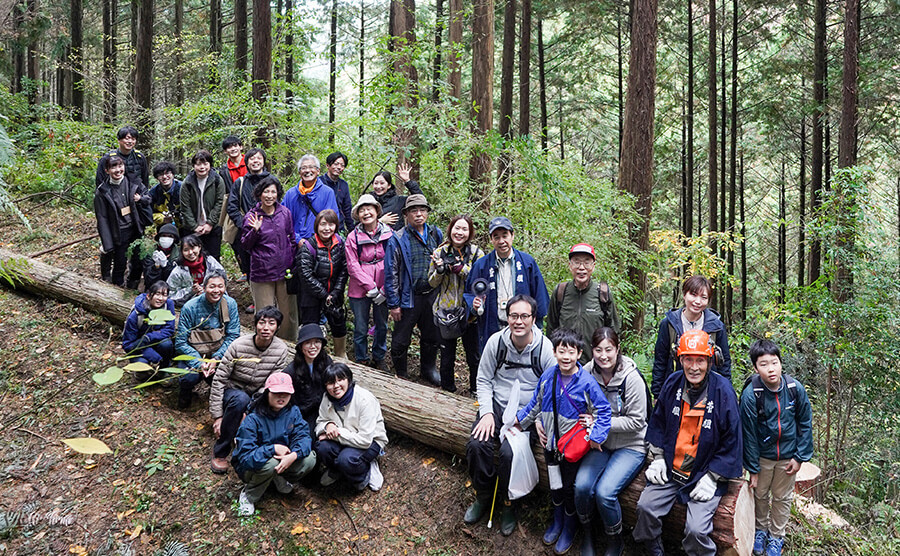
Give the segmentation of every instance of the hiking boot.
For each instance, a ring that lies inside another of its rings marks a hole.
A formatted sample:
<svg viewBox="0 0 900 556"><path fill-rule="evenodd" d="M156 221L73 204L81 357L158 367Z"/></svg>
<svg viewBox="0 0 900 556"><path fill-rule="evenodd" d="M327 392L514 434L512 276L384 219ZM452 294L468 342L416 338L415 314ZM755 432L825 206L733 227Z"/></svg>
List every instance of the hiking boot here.
<svg viewBox="0 0 900 556"><path fill-rule="evenodd" d="M188 389L183 388L179 390L178 402L177 406L179 410L186 410L190 407L192 400L192 389L188 388Z"/></svg>
<svg viewBox="0 0 900 556"><path fill-rule="evenodd" d="M408 378L408 359L407 355L400 355L402 356L394 357L392 356L393 367L397 377L402 378Z"/></svg>
<svg viewBox="0 0 900 556"><path fill-rule="evenodd" d="M784 542L784 538L774 537L770 537L767 542L766 547L765 556L781 556Z"/></svg>
<svg viewBox="0 0 900 556"><path fill-rule="evenodd" d="M293 492L294 485L281 476L276 474L273 480L274 485L277 491L282 494L289 494Z"/></svg>
<svg viewBox="0 0 900 556"><path fill-rule="evenodd" d="M225 474L228 469L228 463L225 458L213 457L210 463L210 467L213 473L218 474Z"/></svg>
<svg viewBox="0 0 900 556"><path fill-rule="evenodd" d="M474 524L481 520L490 507L491 501L489 495L482 495L476 492L476 499L467 509L464 515L464 522L467 524Z"/></svg>
<svg viewBox="0 0 900 556"><path fill-rule="evenodd" d="M126 288L132 290L138 290L139 280L128 280L126 283Z"/></svg>
<svg viewBox="0 0 900 556"><path fill-rule="evenodd" d="M575 536L578 528L578 521L575 515L565 514L563 526L556 543L554 547L554 553L558 555L566 554L570 549L574 543Z"/></svg>
<svg viewBox="0 0 900 556"><path fill-rule="evenodd" d="M512 534L516 527L517 521L515 509L509 500L504 500L500 521L500 531L503 536L508 536Z"/></svg>
<svg viewBox="0 0 900 556"><path fill-rule="evenodd" d="M386 364L385 359L373 359L370 366L382 372L386 373L390 373L390 370Z"/></svg>
<svg viewBox="0 0 900 556"><path fill-rule="evenodd" d="M564 508L561 504L560 506L555 506L553 516L551 523L545 531L542 538L544 544L549 546L555 544L562 530L565 516Z"/></svg>
<svg viewBox="0 0 900 556"><path fill-rule="evenodd" d="M763 530L756 530L752 552L753 556L763 556L766 550L767 542L769 538L767 531Z"/></svg>
<svg viewBox="0 0 900 556"><path fill-rule="evenodd" d="M238 505L238 515L242 517L247 517L252 515L255 511L255 505L248 497L245 490L242 489L239 496Z"/></svg>

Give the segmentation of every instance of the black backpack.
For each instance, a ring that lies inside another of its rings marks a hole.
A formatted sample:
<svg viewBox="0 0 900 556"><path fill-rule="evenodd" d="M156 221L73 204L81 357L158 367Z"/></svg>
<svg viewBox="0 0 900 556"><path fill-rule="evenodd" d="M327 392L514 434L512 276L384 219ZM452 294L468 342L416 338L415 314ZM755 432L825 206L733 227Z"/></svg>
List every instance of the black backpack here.
<svg viewBox="0 0 900 556"><path fill-rule="evenodd" d="M646 399L646 414L645 416L648 423L653 410L652 395L645 379L640 371L637 372L644 386ZM625 396L625 379L618 385L618 393L621 400L624 400Z"/></svg>
<svg viewBox="0 0 900 556"><path fill-rule="evenodd" d="M766 387L762 382L760 375L756 371L745 379L742 391L746 390L748 386L752 386L756 404L757 420L759 424L763 424L765 420L765 416L764 401L763 397ZM794 405L797 398L797 384L795 380L787 374L783 374L782 378L786 383L790 404Z"/></svg>
<svg viewBox="0 0 900 556"><path fill-rule="evenodd" d="M602 326L613 328L617 328L616 323L616 312L610 289L607 282L602 281L597 284L597 295L602 314ZM565 296L568 282L559 282L555 289L555 296L557 303L561 310Z"/></svg>
<svg viewBox="0 0 900 556"><path fill-rule="evenodd" d="M541 363L541 354L543 341L539 344L536 350L532 350L530 364L526 364L507 360L508 349L502 337L498 343L495 372L505 365L509 368L531 368L536 376L540 378L544 370Z"/></svg>

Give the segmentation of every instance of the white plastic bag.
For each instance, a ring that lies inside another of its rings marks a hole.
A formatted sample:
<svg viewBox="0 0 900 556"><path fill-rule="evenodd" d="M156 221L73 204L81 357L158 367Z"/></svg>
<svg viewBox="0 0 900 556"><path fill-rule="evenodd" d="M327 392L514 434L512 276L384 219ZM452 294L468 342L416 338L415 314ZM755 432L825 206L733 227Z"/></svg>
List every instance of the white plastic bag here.
<svg viewBox="0 0 900 556"><path fill-rule="evenodd" d="M531 492L538 483L539 477L536 462L530 444L530 432L519 430L511 427L506 433L506 438L512 450L512 457L508 496L509 500L514 500L522 497Z"/></svg>

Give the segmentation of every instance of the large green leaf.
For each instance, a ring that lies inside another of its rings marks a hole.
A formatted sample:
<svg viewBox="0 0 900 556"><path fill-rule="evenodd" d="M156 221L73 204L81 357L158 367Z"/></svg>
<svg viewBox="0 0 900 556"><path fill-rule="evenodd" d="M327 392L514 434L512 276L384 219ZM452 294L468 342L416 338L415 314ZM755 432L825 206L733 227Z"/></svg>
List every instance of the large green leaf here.
<svg viewBox="0 0 900 556"><path fill-rule="evenodd" d="M144 372L153 370L153 367L146 363L142 362L134 362L127 364L124 368L124 370L132 372Z"/></svg>
<svg viewBox="0 0 900 556"><path fill-rule="evenodd" d="M124 369L113 366L100 373L96 373L91 376L93 380L100 385L107 385L116 383L124 376ZM137 363L128 365L137 365Z"/></svg>
<svg viewBox="0 0 900 556"><path fill-rule="evenodd" d="M95 438L85 437L73 438L61 440L67 445L74 450L83 454L103 454L112 453L112 450L103 442Z"/></svg>
<svg viewBox="0 0 900 556"><path fill-rule="evenodd" d="M176 316L171 312L166 309L154 309L149 312L148 317L149 317L145 324L150 325L161 325L171 321L175 320Z"/></svg>

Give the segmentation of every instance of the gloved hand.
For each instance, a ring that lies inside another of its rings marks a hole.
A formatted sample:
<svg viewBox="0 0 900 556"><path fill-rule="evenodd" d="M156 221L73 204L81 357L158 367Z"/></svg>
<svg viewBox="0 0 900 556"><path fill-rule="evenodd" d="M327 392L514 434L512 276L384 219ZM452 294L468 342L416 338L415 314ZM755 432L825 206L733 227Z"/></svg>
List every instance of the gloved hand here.
<svg viewBox="0 0 900 556"><path fill-rule="evenodd" d="M664 457L660 456L653 460L645 472L645 476L648 482L658 485L664 485L668 480L666 469L666 463Z"/></svg>
<svg viewBox="0 0 900 556"><path fill-rule="evenodd" d="M165 254L161 250L157 250L153 252L152 257L155 267L163 267L167 265L168 260Z"/></svg>
<svg viewBox="0 0 900 556"><path fill-rule="evenodd" d="M715 480L707 473L699 480L690 494L691 499L700 502L705 502L711 500L715 494L717 485Z"/></svg>
<svg viewBox="0 0 900 556"><path fill-rule="evenodd" d="M378 290L377 294L373 299L374 303L378 305L382 304L386 301L386 297L384 293L380 290Z"/></svg>
<svg viewBox="0 0 900 556"><path fill-rule="evenodd" d="M379 292L378 288L371 288L366 294L367 298L373 299L377 296Z"/></svg>

